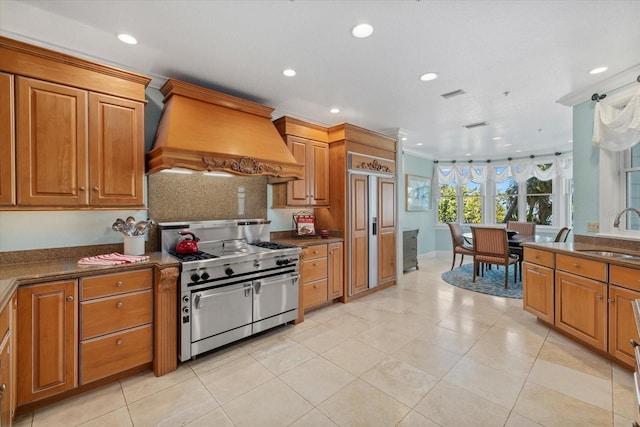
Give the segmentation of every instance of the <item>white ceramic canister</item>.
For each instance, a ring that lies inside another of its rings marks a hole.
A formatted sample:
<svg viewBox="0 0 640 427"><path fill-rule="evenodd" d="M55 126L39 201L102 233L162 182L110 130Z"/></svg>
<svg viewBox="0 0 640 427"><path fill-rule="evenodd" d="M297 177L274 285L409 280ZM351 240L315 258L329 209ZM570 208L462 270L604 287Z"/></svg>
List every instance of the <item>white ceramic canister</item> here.
<svg viewBox="0 0 640 427"><path fill-rule="evenodd" d="M124 255L144 255L145 249L145 245L144 234L139 236L124 236Z"/></svg>

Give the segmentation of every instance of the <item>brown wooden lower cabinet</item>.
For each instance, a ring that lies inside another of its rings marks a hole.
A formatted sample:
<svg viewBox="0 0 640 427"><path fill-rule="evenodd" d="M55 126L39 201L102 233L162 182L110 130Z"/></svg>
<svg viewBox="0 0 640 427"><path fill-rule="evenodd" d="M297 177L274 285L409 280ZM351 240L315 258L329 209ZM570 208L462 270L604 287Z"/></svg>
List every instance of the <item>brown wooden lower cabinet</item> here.
<svg viewBox="0 0 640 427"><path fill-rule="evenodd" d="M630 340L640 341L640 337L635 322L632 302L640 299L640 269L612 264L596 260L575 257L567 254L560 254L527 247L524 252L523 275L523 309L587 344L602 351L627 366L635 366L635 352Z"/></svg>
<svg viewBox="0 0 640 427"><path fill-rule="evenodd" d="M344 269L343 265L344 251L344 246L342 242L336 242L334 243L313 245L303 249L301 271L301 278L303 298L303 309L309 309L323 304L329 301L342 296L344 291Z"/></svg>
<svg viewBox="0 0 640 427"><path fill-rule="evenodd" d="M77 279L67 281L51 282L18 288L17 327L18 331L17 348L18 353L17 376L17 404L21 405L60 393L77 386L77 364L78 334L77 307Z"/></svg>
<svg viewBox="0 0 640 427"><path fill-rule="evenodd" d="M0 426L11 426L15 407L15 389L16 385L15 372L15 326L15 308L16 296L14 294L7 304L0 311Z"/></svg>
<svg viewBox="0 0 640 427"><path fill-rule="evenodd" d="M573 335L596 348L607 352L606 332L607 328L607 306L606 302L607 296L607 285L601 282L561 271L556 271L555 314L555 326Z"/></svg>

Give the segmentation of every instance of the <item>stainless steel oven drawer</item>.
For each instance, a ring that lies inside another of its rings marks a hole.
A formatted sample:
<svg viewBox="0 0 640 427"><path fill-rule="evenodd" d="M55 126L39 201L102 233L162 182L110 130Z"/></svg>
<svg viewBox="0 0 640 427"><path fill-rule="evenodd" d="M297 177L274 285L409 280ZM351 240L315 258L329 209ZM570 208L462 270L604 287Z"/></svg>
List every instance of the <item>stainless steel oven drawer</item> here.
<svg viewBox="0 0 640 427"><path fill-rule="evenodd" d="M192 293L191 322L191 343L252 323L252 287L250 282L246 282L198 292Z"/></svg>
<svg viewBox="0 0 640 427"><path fill-rule="evenodd" d="M267 318L281 314L298 308L299 300L298 301L299 289L298 283L300 275L296 274L288 274L274 278L267 278L254 281L253 286L253 322L257 322Z"/></svg>

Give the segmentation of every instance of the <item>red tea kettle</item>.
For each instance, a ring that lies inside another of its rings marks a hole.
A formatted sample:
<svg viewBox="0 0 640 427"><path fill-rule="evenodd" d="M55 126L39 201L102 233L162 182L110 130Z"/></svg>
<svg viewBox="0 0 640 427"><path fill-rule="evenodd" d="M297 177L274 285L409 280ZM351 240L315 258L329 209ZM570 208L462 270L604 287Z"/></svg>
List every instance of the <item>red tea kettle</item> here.
<svg viewBox="0 0 640 427"><path fill-rule="evenodd" d="M198 252L198 246L197 242L200 240L194 233L185 231L180 231L179 234L185 236L191 236L191 238L186 237L182 240L176 245L176 253L181 254L189 254Z"/></svg>

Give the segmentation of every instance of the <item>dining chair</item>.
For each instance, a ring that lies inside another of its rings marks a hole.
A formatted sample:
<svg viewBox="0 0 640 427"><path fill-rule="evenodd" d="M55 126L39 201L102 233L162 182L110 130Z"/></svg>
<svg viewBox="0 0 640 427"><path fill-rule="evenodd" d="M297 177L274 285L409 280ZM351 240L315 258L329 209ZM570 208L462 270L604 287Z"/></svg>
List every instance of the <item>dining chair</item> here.
<svg viewBox="0 0 640 427"><path fill-rule="evenodd" d="M571 229L567 227L562 227L559 231L556 236L554 242L566 242L568 236L571 230Z"/></svg>
<svg viewBox="0 0 640 427"><path fill-rule="evenodd" d="M469 246L465 242L460 224L451 221L448 225L450 229L452 239L453 251L453 258L452 262L451 271L454 267L455 263L457 254L461 254L460 266L463 264L464 255L469 255L473 256L474 252L473 247Z"/></svg>
<svg viewBox="0 0 640 427"><path fill-rule="evenodd" d="M517 231L519 235L527 236L531 236L535 235L536 227L536 223L532 222L507 221L506 228L509 230Z"/></svg>
<svg viewBox="0 0 640 427"><path fill-rule="evenodd" d="M474 259L473 278L473 282L475 282L477 271L480 263L488 264L501 265L505 266L505 278L504 287L508 288L508 278L509 266L518 262L519 258L510 253L509 248L506 229L502 228L488 227L471 227L473 239ZM514 265L514 284L517 279L517 265Z"/></svg>

